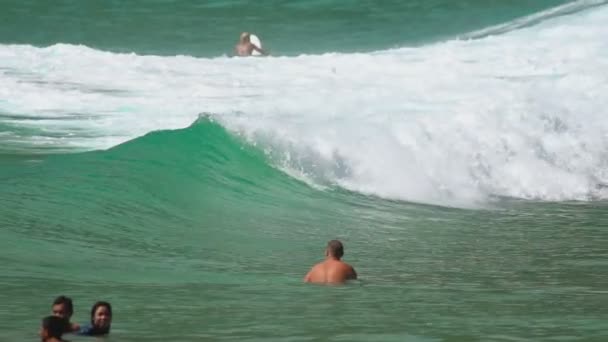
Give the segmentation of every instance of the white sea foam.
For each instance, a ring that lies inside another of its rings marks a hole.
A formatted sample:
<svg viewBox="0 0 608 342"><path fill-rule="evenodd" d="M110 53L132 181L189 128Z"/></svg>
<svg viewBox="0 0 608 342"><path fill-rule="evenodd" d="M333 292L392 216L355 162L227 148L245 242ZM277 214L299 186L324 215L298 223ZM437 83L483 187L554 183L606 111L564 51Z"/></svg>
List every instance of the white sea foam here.
<svg viewBox="0 0 608 342"><path fill-rule="evenodd" d="M416 48L407 48L364 54L332 54L292 57L203 59L184 56L162 57L103 52L81 46L59 45L43 48L0 44L0 124L38 129L37 134L21 139L29 144L76 144L83 148L106 148L154 130L186 127L202 112L212 113L222 124L263 147L280 166L319 184L336 184L355 191L391 198L450 205L475 205L493 195L546 200L583 200L608 198L608 35L608 9L604 6L562 17L555 17L534 26L476 40L457 40Z"/></svg>

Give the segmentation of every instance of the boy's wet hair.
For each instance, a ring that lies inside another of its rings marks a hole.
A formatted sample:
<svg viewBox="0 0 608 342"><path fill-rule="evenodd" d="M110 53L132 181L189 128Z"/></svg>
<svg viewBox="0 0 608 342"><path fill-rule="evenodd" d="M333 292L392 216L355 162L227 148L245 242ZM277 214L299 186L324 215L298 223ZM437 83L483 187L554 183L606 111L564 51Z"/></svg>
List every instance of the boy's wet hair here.
<svg viewBox="0 0 608 342"><path fill-rule="evenodd" d="M53 305L56 305L61 304L65 305L67 311L70 316L73 314L73 303L71 298L66 296L62 296L64 295L58 297L53 301Z"/></svg>
<svg viewBox="0 0 608 342"><path fill-rule="evenodd" d="M65 320L59 317L55 316L48 316L42 319L42 328L47 331L48 335L55 338L60 339L65 331L66 324Z"/></svg>

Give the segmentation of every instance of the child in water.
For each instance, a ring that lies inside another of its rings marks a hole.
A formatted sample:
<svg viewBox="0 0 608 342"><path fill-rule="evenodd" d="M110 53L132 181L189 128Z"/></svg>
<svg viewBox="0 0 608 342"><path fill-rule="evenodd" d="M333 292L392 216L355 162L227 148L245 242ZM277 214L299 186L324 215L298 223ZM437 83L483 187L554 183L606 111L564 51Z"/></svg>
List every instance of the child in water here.
<svg viewBox="0 0 608 342"><path fill-rule="evenodd" d="M92 336L107 335L110 331L112 316L112 309L110 303L103 301L97 301L93 306L91 310L91 316L90 323L83 326L80 329L77 333L79 335Z"/></svg>
<svg viewBox="0 0 608 342"><path fill-rule="evenodd" d="M64 332L74 332L79 330L79 325L70 322L71 317L73 314L73 303L71 298L62 295L58 297L53 301L52 306L52 315L62 319L64 323Z"/></svg>
<svg viewBox="0 0 608 342"><path fill-rule="evenodd" d="M57 316L46 316L42 321L42 322L39 334L42 342L62 342L62 336L64 332L66 320Z"/></svg>

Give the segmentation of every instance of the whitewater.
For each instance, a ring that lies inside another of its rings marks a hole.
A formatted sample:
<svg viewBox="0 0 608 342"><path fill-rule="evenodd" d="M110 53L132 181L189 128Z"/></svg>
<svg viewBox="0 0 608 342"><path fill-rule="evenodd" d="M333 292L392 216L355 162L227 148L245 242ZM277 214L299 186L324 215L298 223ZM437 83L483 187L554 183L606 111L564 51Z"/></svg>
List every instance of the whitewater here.
<svg viewBox="0 0 608 342"><path fill-rule="evenodd" d="M24 45L0 45L0 139L5 149L44 153L106 149L153 131L187 127L201 116L209 117L266 152L273 165L314 185L340 187L385 198L452 206L477 206L502 197L543 201L600 200L608 198L608 123L606 116L608 85L608 9L590 1L568 15L556 16L554 9L535 15L529 26L515 23L497 28L498 36L487 30L468 37L416 47L404 47L368 53L309 55L245 59L220 56L213 58L144 56L100 51L84 46L58 44L47 47Z"/></svg>

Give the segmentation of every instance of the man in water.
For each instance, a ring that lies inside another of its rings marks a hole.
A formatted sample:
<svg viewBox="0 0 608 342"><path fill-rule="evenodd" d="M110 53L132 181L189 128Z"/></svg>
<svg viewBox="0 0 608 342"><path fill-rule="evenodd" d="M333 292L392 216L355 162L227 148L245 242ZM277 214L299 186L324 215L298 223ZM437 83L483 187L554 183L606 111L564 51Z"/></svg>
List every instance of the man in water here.
<svg viewBox="0 0 608 342"><path fill-rule="evenodd" d="M343 283L348 280L352 280L357 279L357 274L352 266L341 261L344 251L343 244L337 240L332 240L328 242L325 252L326 259L323 261L313 266L304 279L305 282L317 283L321 283L325 284L330 283Z"/></svg>
<svg viewBox="0 0 608 342"><path fill-rule="evenodd" d="M70 297L63 296L59 296L53 301L52 306L52 315L61 319L65 321L65 325L64 332L71 332L76 331L80 328L78 325L70 322L71 317L73 314L73 303Z"/></svg>
<svg viewBox="0 0 608 342"><path fill-rule="evenodd" d="M242 32L240 38L239 43L235 47L235 51L237 56L252 56L253 51L257 51L263 55L268 54L264 50L253 44L250 40L250 33L246 32Z"/></svg>

